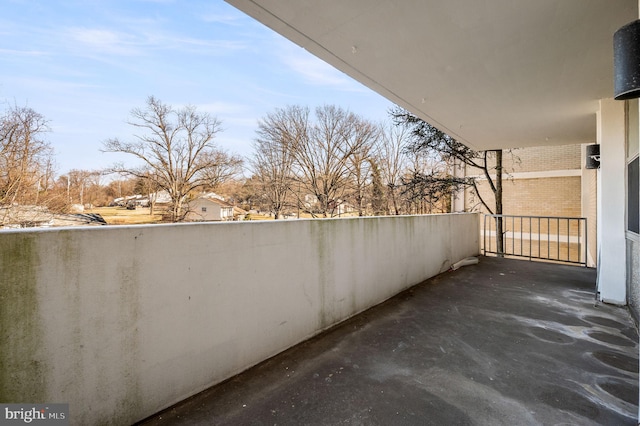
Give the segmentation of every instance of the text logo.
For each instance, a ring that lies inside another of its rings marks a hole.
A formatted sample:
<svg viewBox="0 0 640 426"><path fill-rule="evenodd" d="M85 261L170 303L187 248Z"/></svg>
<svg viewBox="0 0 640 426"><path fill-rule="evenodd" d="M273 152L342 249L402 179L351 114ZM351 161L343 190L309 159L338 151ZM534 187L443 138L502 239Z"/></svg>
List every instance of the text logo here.
<svg viewBox="0 0 640 426"><path fill-rule="evenodd" d="M8 425L31 424L42 426L69 426L69 404L32 404L26 403L24 404L0 404L0 426Z"/></svg>

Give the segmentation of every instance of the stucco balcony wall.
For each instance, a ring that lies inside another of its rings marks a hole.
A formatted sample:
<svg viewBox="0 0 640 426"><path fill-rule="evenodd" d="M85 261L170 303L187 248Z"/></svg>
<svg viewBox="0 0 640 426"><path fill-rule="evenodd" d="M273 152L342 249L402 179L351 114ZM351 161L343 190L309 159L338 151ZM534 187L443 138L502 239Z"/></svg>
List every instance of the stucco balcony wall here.
<svg viewBox="0 0 640 426"><path fill-rule="evenodd" d="M479 217L475 214L239 223L220 223L12 231L0 233L0 402L69 402L71 424L125 424L135 422L226 379L450 267L454 262L479 253Z"/></svg>

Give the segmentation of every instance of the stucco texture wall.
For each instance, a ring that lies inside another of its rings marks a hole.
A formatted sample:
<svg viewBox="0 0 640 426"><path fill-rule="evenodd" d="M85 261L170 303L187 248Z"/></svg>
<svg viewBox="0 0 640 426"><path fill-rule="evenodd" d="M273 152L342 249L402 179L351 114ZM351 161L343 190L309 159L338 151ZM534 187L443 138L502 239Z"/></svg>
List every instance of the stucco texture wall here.
<svg viewBox="0 0 640 426"><path fill-rule="evenodd" d="M4 232L0 241L0 398L1 402L70 402L71 424L131 424L227 378L269 357L448 268L459 259L478 254L479 217L474 214L242 223L218 223Z"/></svg>

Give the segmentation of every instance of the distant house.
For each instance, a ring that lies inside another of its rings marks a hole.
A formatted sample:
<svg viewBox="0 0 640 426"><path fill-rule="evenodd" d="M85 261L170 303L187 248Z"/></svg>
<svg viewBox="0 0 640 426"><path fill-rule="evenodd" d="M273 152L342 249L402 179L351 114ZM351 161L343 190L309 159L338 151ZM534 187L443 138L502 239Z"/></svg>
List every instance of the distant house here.
<svg viewBox="0 0 640 426"><path fill-rule="evenodd" d="M155 205L169 205L172 201L171 197L168 191L164 190L162 190L157 192L149 195L149 201L155 203Z"/></svg>
<svg viewBox="0 0 640 426"><path fill-rule="evenodd" d="M186 221L226 221L234 219L234 206L218 198L213 198L204 196L193 200L188 203L188 212L185 218Z"/></svg>
<svg viewBox="0 0 640 426"><path fill-rule="evenodd" d="M339 201L339 204L336 206L334 215L335 214L339 215L349 214L357 211L356 207L346 202Z"/></svg>
<svg viewBox="0 0 640 426"><path fill-rule="evenodd" d="M150 203L149 198L139 194L129 196L116 198L112 201L111 206L131 207L135 207L139 206L144 207L148 207Z"/></svg>
<svg viewBox="0 0 640 426"><path fill-rule="evenodd" d="M32 228L38 227L40 228L59 227L82 226L107 225L107 223L101 215L93 213L87 214L60 214L50 212L46 207L29 205L0 206L0 230L5 229Z"/></svg>
<svg viewBox="0 0 640 426"><path fill-rule="evenodd" d="M247 215L247 211L244 210L236 206L233 207L234 216L234 220L238 220L240 221L245 220L245 219Z"/></svg>

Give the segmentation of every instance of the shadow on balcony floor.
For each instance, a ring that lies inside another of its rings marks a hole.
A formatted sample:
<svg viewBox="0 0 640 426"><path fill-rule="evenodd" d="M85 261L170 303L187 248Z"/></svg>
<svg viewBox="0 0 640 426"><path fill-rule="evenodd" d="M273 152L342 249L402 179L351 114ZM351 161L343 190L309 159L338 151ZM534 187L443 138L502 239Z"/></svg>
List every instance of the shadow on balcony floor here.
<svg viewBox="0 0 640 426"><path fill-rule="evenodd" d="M556 424L636 425L638 406L638 334L627 309L594 303L595 270L584 268L507 259L481 257L479 264L437 276L307 342L293 348L224 383L199 394L147 420L145 424L288 425L386 425L465 424L502 425Z"/></svg>

